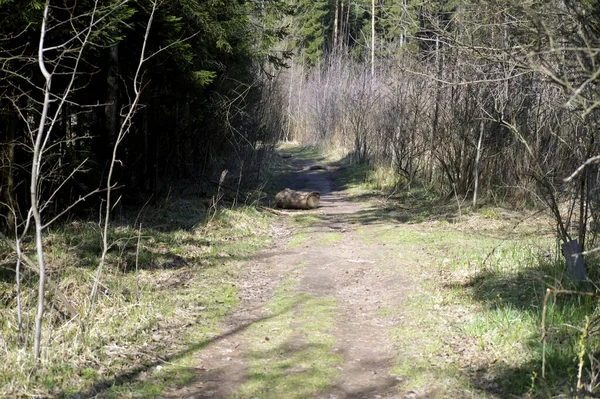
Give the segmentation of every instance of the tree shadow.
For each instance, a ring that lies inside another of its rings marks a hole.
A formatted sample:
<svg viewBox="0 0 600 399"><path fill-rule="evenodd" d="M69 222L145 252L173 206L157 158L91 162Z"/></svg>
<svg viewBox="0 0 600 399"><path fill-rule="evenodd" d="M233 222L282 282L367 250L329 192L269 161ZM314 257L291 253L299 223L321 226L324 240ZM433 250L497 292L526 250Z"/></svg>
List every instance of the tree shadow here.
<svg viewBox="0 0 600 399"><path fill-rule="evenodd" d="M157 360L146 362L112 377L97 382L87 390L75 393L61 392L58 396L64 398L77 399L102 397L103 393L112 388L124 385L131 382L135 382L142 373L147 373L161 365L175 362L204 349L210 344L219 342L241 333L252 327L255 324L270 320L294 311L306 301L306 298L301 298L275 313L265 316L257 317L239 324L233 328L215 337L207 338L195 343L187 345L187 348L180 351L162 356L156 356ZM215 370L210 378L217 379L225 377L218 374L219 370ZM211 397L220 397L212 395ZM203 397L201 396L192 396L195 397Z"/></svg>
<svg viewBox="0 0 600 399"><path fill-rule="evenodd" d="M492 311L519 312L541 326L541 312L547 287L578 289L595 291L594 284L572 285L565 274L566 266L544 256L540 255L527 260L533 262L508 272L483 258L480 271L461 280L444 283L442 288L464 292L475 302ZM537 332L520 343L530 359L518 367L512 367L502 361L475 369L462 371L471 382L473 387L495 397L508 398L525 395L533 388L533 392L568 392L575 380L577 362L573 360L578 338L577 334L565 327L564 319L549 327L548 348L546 355L546 379L542 381L534 372L540 374L541 360L541 342ZM451 199L441 199L423 189L410 196L402 194L390 198L374 192L343 198L356 202L377 201L376 205L350 209L346 214L317 214L317 231L334 231L348 224L358 226L397 224L399 228L410 224L440 222L459 225L461 217L457 203ZM368 166L341 172L322 170L315 173L330 181L331 190L325 193L334 195L355 185L364 183L369 173ZM577 308L579 312L593 314L597 304L592 298L562 298L549 306L549 322L553 323L553 317L568 317L572 309ZM505 241L507 231L495 231L492 227L477 232L477 239L488 238ZM540 232L533 230L518 234L520 238L538 239ZM353 156L349 156L334 166L346 165ZM527 219L527 215L523 219L515 220L515 225ZM312 174L307 174L305 178L311 178ZM333 196L327 200L336 201ZM464 232L467 236L474 233Z"/></svg>
<svg viewBox="0 0 600 399"><path fill-rule="evenodd" d="M538 316L546 287L564 277L557 274L557 265L542 261L535 267L528 267L513 273L506 273L485 267L478 273L463 281L453 281L444 285L445 289L466 291L474 301L489 309L508 306ZM374 206L353 211L343 215L313 214L332 231L342 229L345 224L364 225L386 224L392 222L401 225L431 221L456 222L459 216L456 205L448 200L438 200L430 198L425 194L413 198L405 208L396 203L380 207ZM528 351L535 354L535 358L519 367L509 367L501 364L472 370L464 371L474 387L495 397L507 398L526 394L532 385L542 386L537 379L532 380L532 372L540 369L539 358L540 345L534 336L522 345ZM325 196L332 196L356 183L364 181L367 172L345 173L335 170L305 168L312 163L325 161L321 157L307 161L303 166L289 170L286 183L294 189L317 189ZM88 390L74 395L63 394L63 396L77 398L101 396L102 392L113 386L119 386L134 380L141 374L165 362L172 362L203 349L208 345L243 331L255 323L274 318L292 309L284 309L280 313L248 322L222 335L193 344L186 349L157 361L147 363L107 380L101 381ZM573 361L568 352L552 351L548 358L548 373L560 383L561 373L572 373ZM373 397L392 389L396 383L389 380L389 385L364 387L356 391L350 391L341 386L334 386L332 391L346 397ZM179 255L169 252L164 253L167 263L157 267L181 267L194 259L179 259ZM285 347L278 348L279 352L291 356L318 350L309 343L295 348ZM223 381L223 370L216 369L203 374L202 380ZM381 199L379 195L368 193L351 199L358 201ZM193 227L189 225L176 228L172 226L156 227L156 232L170 232L181 228L188 229ZM296 370L283 368L276 373L275 380L285 378ZM350 159L338 161L333 167L345 167ZM192 241L187 244L210 245L209 241ZM268 377L259 373L248 377L259 380ZM591 300L584 304L592 310L596 303ZM235 261L244 260L244 256L226 257ZM217 253L212 260L216 263L223 259ZM556 307L566 307L570 304L561 302ZM556 340L564 339L564 335L558 334ZM494 232L484 232L494 238ZM264 353L262 357L267 358L270 354Z"/></svg>
<svg viewBox="0 0 600 399"><path fill-rule="evenodd" d="M570 392L577 371L574 359L578 337L572 328L565 327L565 320L574 320L578 317L571 315L573 308L578 310L580 317L583 313L592 314L598 305L594 299L585 297L560 298L551 303L548 310L550 323L557 317L557 322L549 328L546 372L548 377L544 380L539 377L542 358L540 336L536 333L519 343L530 360L517 367L512 367L502 361L475 369L462 371L476 389L495 397L508 398L526 395L533 388L534 396L540 392ZM540 254L536 259L528 259L529 264L508 271L487 262L487 258L481 259L480 271L464 279L445 283L442 288L463 292L476 303L489 310L520 312L540 326L545 291L549 287L596 291L592 283L575 286L568 281L563 264ZM345 214L315 214L317 231L335 231L349 224L359 226L396 224L400 227L415 223L443 222L456 224L461 222L461 213L457 202L451 198L440 198L425 187L409 193L397 193L393 196L386 196L374 191L352 196L344 195L344 200L377 203L371 206L351 209ZM329 188L323 193L329 201L336 201L336 193L365 182L370 171L368 166L350 167L354 155L350 154L343 159L331 165L334 169L302 170L300 181L306 181L316 176L329 181ZM495 231L493 226L477 232L477 239L488 238L505 241L508 231ZM533 229L518 233L520 238L531 238L534 242L539 239L539 231ZM495 217L505 220L510 211L501 210L501 214ZM529 217L514 219L513 228ZM326 205L320 209L327 211Z"/></svg>
<svg viewBox="0 0 600 399"><path fill-rule="evenodd" d="M16 278L16 276L15 265L11 262L7 262L0 264L0 283L14 283Z"/></svg>
<svg viewBox="0 0 600 399"><path fill-rule="evenodd" d="M585 296L562 296L551 298L548 304L546 323L546 379L541 379L541 367L543 355L541 333L537 331L531 336L520 342L529 360L518 367L510 367L502 361L467 372L473 386L481 390L502 398L512 398L530 393L535 397L552 396L558 394L573 394L574 384L577 380L578 364L576 357L578 353L581 333L576 326L589 315L597 311L597 299ZM564 263L541 258L536 265L509 272L485 267L480 271L463 281L454 281L443 284L443 288L463 292L486 309L501 315L506 314L506 318L515 317L514 323L519 323L521 317L531 320L541 328L544 299L547 287L595 292L592 282L576 285L569 281Z"/></svg>
<svg viewBox="0 0 600 399"><path fill-rule="evenodd" d="M315 387L306 381L312 381L324 372L314 360L316 353L330 352L328 345L316 343L309 343L299 339L292 342L286 342L274 348L254 353L253 357L261 364L270 359L276 358L288 360L284 363L250 373L248 377L248 382L259 388L252 392L249 397L259 397L271 388L287 384L293 391L296 397L325 397L370 398L385 397L386 394L396 393L395 389L399 381L390 376L383 381L371 381L367 383L363 381L359 384L351 384L334 377L333 373L328 377L333 379L333 383L320 392L314 393ZM346 365L344 372L346 379L352 379L352 375L359 379L367 373L380 368L378 364L364 360L353 365ZM345 358L344 353L339 353Z"/></svg>

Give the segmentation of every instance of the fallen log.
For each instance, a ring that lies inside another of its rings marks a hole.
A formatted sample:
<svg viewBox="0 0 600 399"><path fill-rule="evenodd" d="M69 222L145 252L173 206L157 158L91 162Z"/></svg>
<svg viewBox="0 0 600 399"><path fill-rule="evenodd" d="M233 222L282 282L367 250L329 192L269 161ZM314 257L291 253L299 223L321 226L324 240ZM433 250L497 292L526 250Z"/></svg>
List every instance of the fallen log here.
<svg viewBox="0 0 600 399"><path fill-rule="evenodd" d="M329 172L333 172L338 171L342 169L343 168L339 166L335 166L316 164L312 164L314 165L305 166L301 168L297 169L297 172L318 171L324 170Z"/></svg>
<svg viewBox="0 0 600 399"><path fill-rule="evenodd" d="M318 207L320 200L320 192L309 192L297 191L287 188L286 189L278 193L275 198L277 207L289 209L313 209Z"/></svg>

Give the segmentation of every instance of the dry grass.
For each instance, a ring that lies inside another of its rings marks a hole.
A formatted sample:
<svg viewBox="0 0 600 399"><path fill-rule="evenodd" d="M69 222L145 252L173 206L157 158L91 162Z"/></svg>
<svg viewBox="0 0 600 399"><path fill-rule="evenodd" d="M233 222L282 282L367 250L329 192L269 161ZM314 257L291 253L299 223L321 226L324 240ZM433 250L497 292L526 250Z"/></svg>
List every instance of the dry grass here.
<svg viewBox="0 0 600 399"><path fill-rule="evenodd" d="M50 276L77 310L78 316L72 319L61 311L61 307L49 300L45 315L41 360L37 365L30 356L37 278L34 273L26 273L23 279L23 327L18 331L14 277L14 255L6 248L1 249L3 260L0 273L0 397L92 395L96 392L103 392L102 396L129 396L131 382L151 375L154 382L141 389L161 390L156 386L170 384L167 365L183 362L190 352L197 350L208 341L220 318L236 306L238 301L236 284L241 271L237 264L268 242L268 216L251 208L224 209L218 212L208 225L204 208L198 200L174 200L158 208L148 210L144 217L113 225L110 234L111 248L100 287L99 296L91 314L89 297L100 253L100 236L97 224L86 222L72 222L48 233L45 240Z"/></svg>

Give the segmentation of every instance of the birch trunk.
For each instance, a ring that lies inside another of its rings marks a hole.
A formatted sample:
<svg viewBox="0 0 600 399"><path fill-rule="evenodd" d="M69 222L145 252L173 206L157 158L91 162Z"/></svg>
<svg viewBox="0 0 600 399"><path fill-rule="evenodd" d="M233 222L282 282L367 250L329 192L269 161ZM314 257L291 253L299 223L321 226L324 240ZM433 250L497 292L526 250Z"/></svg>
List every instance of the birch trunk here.
<svg viewBox="0 0 600 399"><path fill-rule="evenodd" d="M480 127L480 132L477 146L477 150L474 171L474 186L473 201L472 206L474 209L476 208L478 191L479 177L479 168L481 153L482 141L484 129L484 124L481 120Z"/></svg>
<svg viewBox="0 0 600 399"><path fill-rule="evenodd" d="M375 72L375 0L372 0L371 15L371 70L371 76L374 76Z"/></svg>

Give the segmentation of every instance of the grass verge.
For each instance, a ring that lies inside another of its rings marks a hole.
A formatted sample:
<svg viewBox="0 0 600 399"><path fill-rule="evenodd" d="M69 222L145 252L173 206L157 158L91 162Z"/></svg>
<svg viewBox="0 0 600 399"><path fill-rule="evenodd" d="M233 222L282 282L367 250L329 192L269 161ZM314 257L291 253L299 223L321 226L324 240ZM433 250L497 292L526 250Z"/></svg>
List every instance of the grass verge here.
<svg viewBox="0 0 600 399"><path fill-rule="evenodd" d="M89 297L100 252L99 230L97 224L75 221L49 232L45 238L49 275L77 310L79 317L71 320L50 299L46 313L40 363L36 364L30 355L37 277L30 273L23 277L23 325L19 332L17 320L13 254L3 248L0 281L0 397L42 396L75 397L99 396L104 397L154 397L170 385L190 377L184 368L191 355L209 343L220 319L238 305L237 288L241 261L270 242L268 226L270 217L249 207L222 210L208 217L201 203L194 200L174 199L159 207L147 210L145 215L113 225L110 232L111 248L101 282L100 294L91 314ZM30 251L31 243L26 243L26 251Z"/></svg>
<svg viewBox="0 0 600 399"><path fill-rule="evenodd" d="M541 379L542 350L540 333L545 289L578 289L569 282L563 260L557 256L555 239L552 235L551 220L532 212L507 210L499 208L484 208L477 212L464 208L461 215L454 205L416 191L393 198L370 196L378 206L360 217L379 222L366 225L357 223L357 235L369 244L383 245L394 254L393 258L379 259L389 273L410 277L416 284L408 300L383 307L379 316L399 321L392 331L392 338L398 349L397 359L392 372L403 381L402 389L430 397L553 397L559 395L576 395L578 382L580 392L599 392L600 368L596 357L600 350L600 333L597 304L592 298L580 296L559 297L549 302L547 317L546 377ZM593 281L598 281L596 260L589 256L587 260ZM369 191L363 184L356 189L357 193ZM582 290L596 291L591 285ZM412 195L421 196L418 201L413 200Z"/></svg>

